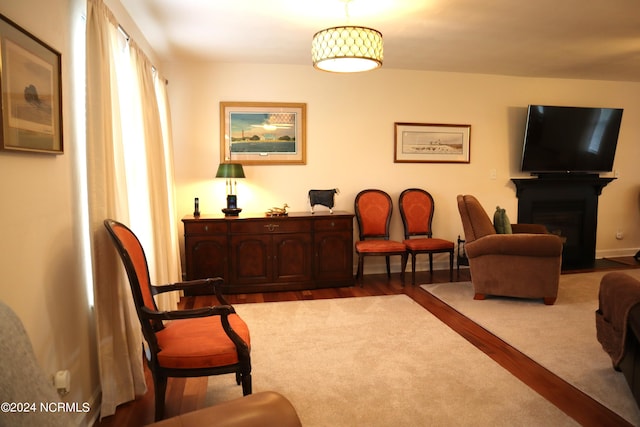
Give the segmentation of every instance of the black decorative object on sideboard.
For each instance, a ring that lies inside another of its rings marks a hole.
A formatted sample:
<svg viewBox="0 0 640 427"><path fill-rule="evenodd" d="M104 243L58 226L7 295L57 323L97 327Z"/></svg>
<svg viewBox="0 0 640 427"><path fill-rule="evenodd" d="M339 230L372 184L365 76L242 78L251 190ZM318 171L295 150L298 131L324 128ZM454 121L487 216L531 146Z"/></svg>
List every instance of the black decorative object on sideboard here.
<svg viewBox="0 0 640 427"><path fill-rule="evenodd" d="M550 232L560 235L564 241L562 268L588 268L593 266L595 261L598 205L598 198L605 186L616 178L610 177L605 178L589 174L564 176L560 174L534 178L512 179L516 187L516 194L518 198L518 223L535 223L545 225Z"/></svg>
<svg viewBox="0 0 640 427"><path fill-rule="evenodd" d="M354 285L353 264L353 213L335 211L332 213L289 213L285 216L241 216L202 215L196 218L190 215L183 218L185 233L185 252L187 280L211 277L222 277L225 281L225 293L240 293L297 290L346 286Z"/></svg>

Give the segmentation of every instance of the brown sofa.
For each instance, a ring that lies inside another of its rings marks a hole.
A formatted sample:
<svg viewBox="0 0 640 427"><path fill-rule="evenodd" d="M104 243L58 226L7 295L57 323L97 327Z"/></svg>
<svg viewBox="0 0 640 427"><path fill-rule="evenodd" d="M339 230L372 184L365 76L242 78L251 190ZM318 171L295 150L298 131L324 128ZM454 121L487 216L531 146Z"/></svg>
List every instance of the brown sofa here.
<svg viewBox="0 0 640 427"><path fill-rule="evenodd" d="M531 224L511 224L513 234L497 234L493 224L486 212L477 199L470 195L457 195L457 201L465 236L465 249L468 260L475 293L474 299L483 299L488 295L504 296L537 299L542 298L547 305L554 304L557 297L562 255L562 241L558 236L548 233L543 225Z"/></svg>
<svg viewBox="0 0 640 427"><path fill-rule="evenodd" d="M623 373L638 405L640 406L640 281L623 272L613 272L605 274L600 282L599 295L599 305L595 314L597 338L610 357L612 361L613 368Z"/></svg>

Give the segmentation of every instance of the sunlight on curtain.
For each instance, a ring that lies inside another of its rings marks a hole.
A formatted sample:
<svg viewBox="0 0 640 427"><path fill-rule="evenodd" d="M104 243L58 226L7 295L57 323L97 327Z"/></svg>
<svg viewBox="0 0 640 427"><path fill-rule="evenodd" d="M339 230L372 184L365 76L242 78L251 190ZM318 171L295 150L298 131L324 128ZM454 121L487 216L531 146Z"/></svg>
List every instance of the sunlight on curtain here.
<svg viewBox="0 0 640 427"><path fill-rule="evenodd" d="M102 223L105 218L116 218L126 222L128 212L125 175L121 167L123 160L118 94L113 88L116 78L113 59L122 43L110 11L98 0L89 0L87 6L86 55L87 117L87 164L88 213L91 243L98 347L99 369L102 392L101 417L112 415L119 404L129 401L146 392L146 385L140 352L142 339L140 330L130 298L121 298L128 293L128 285L115 251Z"/></svg>
<svg viewBox="0 0 640 427"><path fill-rule="evenodd" d="M165 91L156 92L154 70L144 53L119 30L119 25L102 0L87 0L87 42L86 49L87 83L87 174L88 212L91 242L102 399L101 417L112 415L118 405L147 392L141 355L142 338L128 283L121 263L102 223L105 218L112 218L129 225L139 238L145 250L153 284L177 283L181 277L176 221L174 211L173 179L169 119ZM159 309L170 310L176 308L179 296L173 291L157 301Z"/></svg>

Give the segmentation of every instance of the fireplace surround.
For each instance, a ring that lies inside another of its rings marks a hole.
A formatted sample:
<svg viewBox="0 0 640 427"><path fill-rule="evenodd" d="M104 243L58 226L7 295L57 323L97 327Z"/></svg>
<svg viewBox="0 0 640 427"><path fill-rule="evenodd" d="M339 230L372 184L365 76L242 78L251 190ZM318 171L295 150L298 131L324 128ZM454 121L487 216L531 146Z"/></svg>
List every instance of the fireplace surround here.
<svg viewBox="0 0 640 427"><path fill-rule="evenodd" d="M545 225L550 232L559 235L563 240L563 269L572 268L588 268L593 266L595 261L598 203L598 198L603 188L616 178L602 178L597 175L583 174L585 175L543 175L533 178L516 178L512 179L516 187L516 194L518 198L518 223L533 223Z"/></svg>

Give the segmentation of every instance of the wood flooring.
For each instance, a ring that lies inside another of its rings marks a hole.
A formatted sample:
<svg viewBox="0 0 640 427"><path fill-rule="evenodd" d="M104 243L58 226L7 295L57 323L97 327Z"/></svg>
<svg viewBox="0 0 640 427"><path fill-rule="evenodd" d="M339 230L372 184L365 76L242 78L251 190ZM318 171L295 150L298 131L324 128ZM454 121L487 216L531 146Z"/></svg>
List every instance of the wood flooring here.
<svg viewBox="0 0 640 427"><path fill-rule="evenodd" d="M418 286L410 286L410 274L407 274L407 284L403 287L398 274L392 274L391 280L384 275L365 275L363 286L297 291L228 295L230 304L256 303L276 301L305 300L402 294L406 294L478 348L519 379L580 424L586 426L631 426L624 419L560 378L503 341L469 320ZM166 415L168 417L203 408L208 378L170 378L167 386ZM96 427L126 426L137 427L153 422L154 405L152 377L147 369L148 392L137 400L118 407L116 414L96 423ZM448 271L436 270L432 276L427 272L416 272L416 283L442 283L450 281ZM180 303L183 308L201 307L213 304L212 297L207 296L183 297ZM596 266L596 269L638 268L640 264L631 260L607 260ZM454 273L454 281L470 281L469 269L463 268Z"/></svg>

